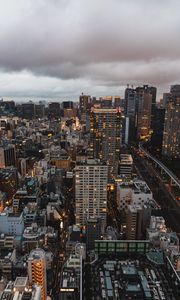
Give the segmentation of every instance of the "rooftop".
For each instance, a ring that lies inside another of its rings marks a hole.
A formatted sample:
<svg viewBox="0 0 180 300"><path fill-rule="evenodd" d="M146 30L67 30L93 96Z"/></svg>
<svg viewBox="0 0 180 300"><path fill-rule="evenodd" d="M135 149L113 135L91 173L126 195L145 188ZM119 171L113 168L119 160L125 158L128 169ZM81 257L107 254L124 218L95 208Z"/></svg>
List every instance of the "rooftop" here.
<svg viewBox="0 0 180 300"><path fill-rule="evenodd" d="M162 299L170 300L171 299L179 299L173 294L173 290L171 286L172 280L168 279L167 273L164 270L165 267L158 266L158 268L143 255L136 257L133 255L127 259L127 255L124 253L124 257L116 255L103 254L99 256L97 260L91 263L91 267L86 269L86 273L85 277L87 281L86 288L89 299L118 299L149 300L156 299L156 295L159 295L160 290L162 294Z"/></svg>

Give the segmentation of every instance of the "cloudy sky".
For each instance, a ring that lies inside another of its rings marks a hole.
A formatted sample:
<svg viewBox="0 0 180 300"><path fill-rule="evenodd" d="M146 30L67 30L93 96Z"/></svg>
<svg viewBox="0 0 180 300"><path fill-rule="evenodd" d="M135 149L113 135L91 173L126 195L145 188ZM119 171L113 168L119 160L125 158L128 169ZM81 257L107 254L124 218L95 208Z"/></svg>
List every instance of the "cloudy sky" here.
<svg viewBox="0 0 180 300"><path fill-rule="evenodd" d="M8 96L13 97L53 97L77 99L81 92L93 95L123 95L124 88L127 83L137 85L145 83L157 86L160 96L164 91L168 91L171 84L180 82L180 0L62 0L0 0L0 97Z"/></svg>

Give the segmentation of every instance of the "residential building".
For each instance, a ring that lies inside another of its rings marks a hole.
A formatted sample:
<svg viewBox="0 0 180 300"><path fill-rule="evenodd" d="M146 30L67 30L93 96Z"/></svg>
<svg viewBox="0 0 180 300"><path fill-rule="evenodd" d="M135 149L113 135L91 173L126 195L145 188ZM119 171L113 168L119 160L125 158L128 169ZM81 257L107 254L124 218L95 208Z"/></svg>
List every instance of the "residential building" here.
<svg viewBox="0 0 180 300"><path fill-rule="evenodd" d="M38 248L31 251L28 260L28 272L29 282L32 284L37 284L41 287L42 295L41 300L46 300L47 295L47 291L46 272L46 259L44 250Z"/></svg>
<svg viewBox="0 0 180 300"><path fill-rule="evenodd" d="M106 224L107 204L107 182L108 168L106 164L97 159L90 159L83 162L77 163L75 169L75 204L76 224L85 226L87 221L91 218L100 218L102 223L103 228Z"/></svg>

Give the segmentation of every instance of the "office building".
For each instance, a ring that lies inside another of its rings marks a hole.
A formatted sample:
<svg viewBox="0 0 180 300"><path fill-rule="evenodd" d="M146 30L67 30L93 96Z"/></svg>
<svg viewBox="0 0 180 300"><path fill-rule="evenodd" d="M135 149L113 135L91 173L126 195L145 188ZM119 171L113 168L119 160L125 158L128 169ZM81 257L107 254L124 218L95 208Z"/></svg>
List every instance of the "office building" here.
<svg viewBox="0 0 180 300"><path fill-rule="evenodd" d="M168 100L171 99L171 93L169 92L167 93L163 93L162 106L163 109L165 109L167 104Z"/></svg>
<svg viewBox="0 0 180 300"><path fill-rule="evenodd" d="M131 88L128 86L125 91L125 105L126 127L126 137L125 141L129 144L136 141L136 139L144 139L149 137L154 123L154 119L156 103L156 93L157 89L155 87L151 87L147 85L142 86L144 87Z"/></svg>
<svg viewBox="0 0 180 300"><path fill-rule="evenodd" d="M165 156L173 158L180 158L180 98L175 97L173 98L167 102L165 116L163 139L162 154Z"/></svg>
<svg viewBox="0 0 180 300"><path fill-rule="evenodd" d="M129 204L137 205L141 206L144 205L148 205L152 202L153 196L151 191L145 182L141 180L135 180L133 181L123 181L119 183L117 183L117 192L116 196L118 209L121 211L121 210L125 210L127 209Z"/></svg>
<svg viewBox="0 0 180 300"><path fill-rule="evenodd" d="M131 178L132 176L133 164L133 160L131 155L129 154L120 154L119 171L120 178L121 177Z"/></svg>
<svg viewBox="0 0 180 300"><path fill-rule="evenodd" d="M137 134L137 106L138 102L137 101L137 97L136 90L133 88L129 88L129 86L128 86L125 91L125 118L126 116L125 123L125 142L126 144L130 144L136 140Z"/></svg>
<svg viewBox="0 0 180 300"><path fill-rule="evenodd" d="M62 108L65 109L73 109L74 108L73 101L63 101L62 104Z"/></svg>
<svg viewBox="0 0 180 300"><path fill-rule="evenodd" d="M148 85L148 89L150 93L152 96L151 111L151 128L155 127L154 126L155 113L156 109L156 102L157 88L155 87L150 86L150 88Z"/></svg>
<svg viewBox="0 0 180 300"><path fill-rule="evenodd" d="M9 235L22 236L22 234L24 230L24 224L23 213L21 213L15 214L6 209L4 212L0 213L0 233L3 233Z"/></svg>
<svg viewBox="0 0 180 300"><path fill-rule="evenodd" d="M37 104L35 104L35 118L44 118L45 114L45 105L41 103Z"/></svg>
<svg viewBox="0 0 180 300"><path fill-rule="evenodd" d="M20 117L21 115L23 119L30 119L30 120L34 119L35 115L35 105L32 101L28 101L30 102L24 103L21 105Z"/></svg>
<svg viewBox="0 0 180 300"><path fill-rule="evenodd" d="M78 116L81 121L81 123L86 125L86 130L89 131L89 126L90 110L92 105L91 98L89 95L84 95L82 92L82 94L79 98L79 112Z"/></svg>
<svg viewBox="0 0 180 300"><path fill-rule="evenodd" d="M126 239L133 240L139 240L144 238L146 234L146 230L149 225L151 216L151 210L149 206L133 205L129 205L127 210L126 213Z"/></svg>
<svg viewBox="0 0 180 300"><path fill-rule="evenodd" d="M113 97L111 96L105 96L107 97L102 97L100 98L101 108L112 108L112 103Z"/></svg>
<svg viewBox="0 0 180 300"><path fill-rule="evenodd" d="M177 97L179 98L180 96L180 85L178 84L174 85L172 85L170 89L170 92L172 96Z"/></svg>
<svg viewBox="0 0 180 300"><path fill-rule="evenodd" d="M29 282L32 284L38 284L41 288L42 295L41 299L44 300L46 299L47 295L47 291L46 272L46 259L44 250L38 248L31 251L28 260L28 272Z"/></svg>
<svg viewBox="0 0 180 300"><path fill-rule="evenodd" d="M89 95L85 95L82 93L79 98L79 107L80 113L86 112L86 110L90 108L91 101L91 97Z"/></svg>
<svg viewBox="0 0 180 300"><path fill-rule="evenodd" d="M98 218L101 220L103 229L106 224L107 202L107 182L108 168L106 164L97 159L90 159L83 162L77 163L75 169L75 205L76 225L86 225L87 220L91 218Z"/></svg>
<svg viewBox="0 0 180 300"><path fill-rule="evenodd" d="M49 118L59 118L60 116L60 103L58 102L51 102L53 103L49 103L48 110L48 114Z"/></svg>
<svg viewBox="0 0 180 300"><path fill-rule="evenodd" d="M14 145L8 145L6 146L0 146L0 168L4 168L8 166L15 166L16 160L16 154Z"/></svg>
<svg viewBox="0 0 180 300"><path fill-rule="evenodd" d="M119 97L121 96L115 96L114 99L114 107L117 108L121 106L122 102L121 98Z"/></svg>
<svg viewBox="0 0 180 300"><path fill-rule="evenodd" d="M137 138L140 139L145 139L149 137L150 136L151 122L152 102L152 94L149 87L145 85L146 86L141 87L137 87L136 90L137 95L138 99L138 105L137 124Z"/></svg>
<svg viewBox="0 0 180 300"><path fill-rule="evenodd" d="M101 160L106 162L109 168L108 173L109 180L113 179L117 176L118 170L118 163L120 154L121 138L121 113L120 109L96 108L92 108L90 118L90 146L91 156L95 158L101 159Z"/></svg>
<svg viewBox="0 0 180 300"><path fill-rule="evenodd" d="M0 115L2 115L15 114L15 102L11 100L12 101L4 101L2 98L0 101Z"/></svg>
<svg viewBox="0 0 180 300"><path fill-rule="evenodd" d="M162 151L163 133L164 129L165 115L165 109L163 108L158 108L156 107L155 109L154 116L152 132L151 140L151 144L152 148L151 149L151 153L155 154L156 155L160 155Z"/></svg>
<svg viewBox="0 0 180 300"><path fill-rule="evenodd" d="M99 240L101 236L101 221L102 220L98 219L91 218L87 220L86 227L86 249L89 250L94 250L95 245L94 242L95 240Z"/></svg>

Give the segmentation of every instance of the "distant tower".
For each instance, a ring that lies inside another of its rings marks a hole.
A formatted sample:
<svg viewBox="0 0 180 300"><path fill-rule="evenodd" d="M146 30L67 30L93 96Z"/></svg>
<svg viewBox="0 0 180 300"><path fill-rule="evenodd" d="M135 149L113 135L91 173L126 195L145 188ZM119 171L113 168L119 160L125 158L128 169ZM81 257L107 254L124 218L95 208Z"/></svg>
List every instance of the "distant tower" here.
<svg viewBox="0 0 180 300"><path fill-rule="evenodd" d="M116 178L118 170L118 163L120 155L121 137L121 112L119 109L105 108L95 109L95 108L91 110L90 123L90 145L91 153L92 157L100 159L106 162L109 167L109 180Z"/></svg>
<svg viewBox="0 0 180 300"><path fill-rule="evenodd" d="M176 97L173 97L168 101L166 105L165 120L163 137L163 141L162 154L168 157L176 158L180 158L180 98L175 96Z"/></svg>
<svg viewBox="0 0 180 300"><path fill-rule="evenodd" d="M47 292L46 273L46 262L45 253L43 249L39 249L39 248L31 251L31 252L28 259L28 272L29 280L31 284L37 284L41 286L42 294L42 300L45 300L47 296Z"/></svg>

